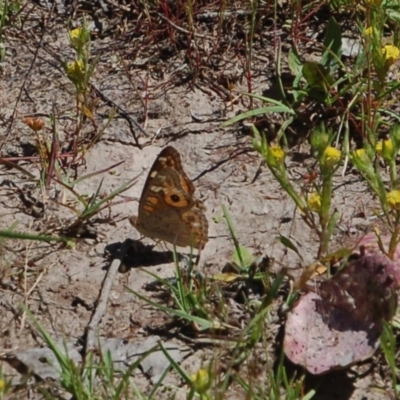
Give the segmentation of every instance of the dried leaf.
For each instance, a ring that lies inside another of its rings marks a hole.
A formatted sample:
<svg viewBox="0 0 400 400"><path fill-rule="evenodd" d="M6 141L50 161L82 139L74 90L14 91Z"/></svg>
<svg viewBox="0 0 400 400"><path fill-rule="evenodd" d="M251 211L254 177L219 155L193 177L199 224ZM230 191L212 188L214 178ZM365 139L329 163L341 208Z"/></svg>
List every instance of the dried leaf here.
<svg viewBox="0 0 400 400"><path fill-rule="evenodd" d="M213 274L213 279L217 281L228 283L233 282L240 279L244 279L243 278L241 275L233 273L219 273L214 275Z"/></svg>

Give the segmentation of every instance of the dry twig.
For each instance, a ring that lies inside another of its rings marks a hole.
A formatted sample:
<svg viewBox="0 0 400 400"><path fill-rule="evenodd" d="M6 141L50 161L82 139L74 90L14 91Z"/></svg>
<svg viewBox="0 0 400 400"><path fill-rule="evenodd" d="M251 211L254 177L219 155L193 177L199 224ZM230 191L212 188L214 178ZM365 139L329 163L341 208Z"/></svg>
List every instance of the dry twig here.
<svg viewBox="0 0 400 400"><path fill-rule="evenodd" d="M108 298L117 273L126 253L131 245L131 240L127 239L121 246L111 264L108 270L101 289L100 295L97 302L96 308L86 329L86 338L85 355L96 347L96 339L100 322L106 312Z"/></svg>

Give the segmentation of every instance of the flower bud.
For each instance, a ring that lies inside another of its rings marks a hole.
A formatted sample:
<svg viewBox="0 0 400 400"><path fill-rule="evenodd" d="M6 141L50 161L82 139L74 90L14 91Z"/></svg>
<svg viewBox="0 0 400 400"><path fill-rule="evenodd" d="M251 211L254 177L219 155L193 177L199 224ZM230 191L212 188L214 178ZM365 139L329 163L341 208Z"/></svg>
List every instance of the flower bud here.
<svg viewBox="0 0 400 400"><path fill-rule="evenodd" d="M89 38L89 33L86 27L79 27L74 29L69 32L69 36L70 42L73 47L77 49L82 47L82 46L88 42Z"/></svg>
<svg viewBox="0 0 400 400"><path fill-rule="evenodd" d="M209 388L211 383L208 371L205 369L200 369L194 374L190 375L190 378L192 382L193 386L197 393L205 393Z"/></svg>
<svg viewBox="0 0 400 400"><path fill-rule="evenodd" d="M387 194L387 202L389 207L395 210L400 210L400 190L393 190L388 193Z"/></svg>
<svg viewBox="0 0 400 400"><path fill-rule="evenodd" d="M271 145L269 148L269 154L273 160L273 164L275 165L279 165L282 164L286 156L284 150L278 145Z"/></svg>
<svg viewBox="0 0 400 400"><path fill-rule="evenodd" d="M332 146L328 146L325 150L322 158L321 163L325 168L331 169L340 161L341 157L341 151Z"/></svg>
<svg viewBox="0 0 400 400"><path fill-rule="evenodd" d="M313 192L311 193L310 193L307 199L307 203L311 210L315 212L320 212L321 208L321 197L319 193L317 192Z"/></svg>

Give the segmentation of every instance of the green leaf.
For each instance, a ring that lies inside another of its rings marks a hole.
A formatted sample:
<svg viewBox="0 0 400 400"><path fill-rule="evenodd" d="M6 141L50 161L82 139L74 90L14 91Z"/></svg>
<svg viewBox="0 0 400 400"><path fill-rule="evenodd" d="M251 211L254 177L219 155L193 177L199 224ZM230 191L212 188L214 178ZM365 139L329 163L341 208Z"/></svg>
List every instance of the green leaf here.
<svg viewBox="0 0 400 400"><path fill-rule="evenodd" d="M278 237L281 243L286 247L293 251L302 259L303 259L296 245L288 238L282 235L279 235Z"/></svg>
<svg viewBox="0 0 400 400"><path fill-rule="evenodd" d="M328 23L324 45L326 49L321 59L321 64L328 67L330 66L334 67L339 63L342 53L342 38L341 33L340 26L332 16Z"/></svg>
<svg viewBox="0 0 400 400"><path fill-rule="evenodd" d="M234 250L233 255L233 262L238 266L242 268L248 268L254 261L254 257L250 250L247 248L243 246L240 245Z"/></svg>
<svg viewBox="0 0 400 400"><path fill-rule="evenodd" d="M307 82L311 87L318 87L322 88L327 91L327 85L331 85L335 82L329 72L328 68L325 67L321 64L313 62L306 62L303 67L303 75Z"/></svg>
<svg viewBox="0 0 400 400"><path fill-rule="evenodd" d="M301 74L302 69L302 65L303 65L297 52L295 48L293 46L289 51L288 60L288 64L291 71L295 76Z"/></svg>
<svg viewBox="0 0 400 400"><path fill-rule="evenodd" d="M388 18L389 18L393 21L397 23L400 23L400 12L393 10L388 10L386 11Z"/></svg>
<svg viewBox="0 0 400 400"><path fill-rule="evenodd" d="M300 83L302 78L303 78L302 73L301 71L295 78L293 82L293 86L292 90L288 90L289 93L292 93L295 102L297 103L301 102L304 97L306 96L307 92L302 88Z"/></svg>
<svg viewBox="0 0 400 400"><path fill-rule="evenodd" d="M256 116L274 112L275 113L287 113L294 114L294 111L290 108L282 104L283 105L275 106L269 106L256 109L245 112L234 117L223 123L222 126L225 127L248 118L254 117ZM251 97L256 97L257 99L256 95ZM261 100L265 100L263 99L261 98Z"/></svg>
<svg viewBox="0 0 400 400"><path fill-rule="evenodd" d="M0 230L0 238L16 239L29 240L37 241L52 242L52 241L57 242L62 242L67 243L69 239L62 237L58 236L40 235L33 234L21 232L17 232L13 230L9 229L11 230Z"/></svg>
<svg viewBox="0 0 400 400"><path fill-rule="evenodd" d="M334 81L327 68L320 64L313 62L306 62L303 67L303 75L310 87L308 93L312 97L318 100L325 100L329 92L329 86L333 85Z"/></svg>
<svg viewBox="0 0 400 400"><path fill-rule="evenodd" d="M176 317L184 319L184 320L196 323L198 326L200 331L218 328L222 325L218 320L211 321L189 314L185 311L177 310L171 308L155 302L150 299L131 289L127 288L129 292L133 293L135 296L151 305L157 309L162 311L168 315L172 315Z"/></svg>

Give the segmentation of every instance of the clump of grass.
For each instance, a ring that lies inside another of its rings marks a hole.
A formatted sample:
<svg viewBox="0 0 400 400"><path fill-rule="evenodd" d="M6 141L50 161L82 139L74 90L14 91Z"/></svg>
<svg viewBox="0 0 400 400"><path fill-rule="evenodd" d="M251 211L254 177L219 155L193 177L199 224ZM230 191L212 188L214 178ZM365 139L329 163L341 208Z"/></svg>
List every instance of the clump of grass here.
<svg viewBox="0 0 400 400"><path fill-rule="evenodd" d="M97 59L92 59L91 52L90 33L85 19L82 25L68 32L70 45L76 56L73 61L62 63L67 77L74 86L76 95L76 125L69 136L70 140L69 145L62 147L60 143L57 122L57 117L55 113L50 115L50 128L42 117L35 117L27 116L23 120L32 131L38 156L29 158L32 162L36 162L39 170L39 180L33 174L16 163L18 157L0 159L1 162L21 172L31 180L40 185L44 199L51 198L50 193L51 189L59 185L76 199L75 203L52 199L61 206L67 208L75 214L76 218L65 224L64 228L60 231L61 237L45 235L33 235L7 230L1 233L6 237L18 237L23 239L68 242L67 237L94 237L95 233L90 233L88 227L103 210L109 209L118 202L112 201L136 182L136 177L129 181L110 193L102 193L103 178L94 194L81 194L75 189L78 184L102 174L109 173L122 163L111 165L99 171L78 177L78 167L84 160L87 153L100 138L111 119L113 112L110 113L110 118L103 127L99 128L95 121L95 109L96 101L91 96L91 79L97 64ZM84 134L87 121L90 121L96 133L89 136Z"/></svg>
<svg viewBox="0 0 400 400"><path fill-rule="evenodd" d="M385 322L383 332L381 338L381 346L387 363L391 374L391 380L393 391L397 398L400 394L400 386L398 382L399 373L399 369L397 365L396 358L397 353L396 344L396 336L393 327L389 324Z"/></svg>
<svg viewBox="0 0 400 400"><path fill-rule="evenodd" d="M285 270L274 277L267 268L257 269L257 260L248 249L240 245L227 209L223 208L224 216L229 228L234 246L232 267L235 272L228 272L217 274L211 277L201 275L191 263L183 271L176 258L175 282L163 279L154 274L147 272L152 276L170 293L172 306L165 306L136 292L130 291L137 297L181 323L181 328L175 324L177 332L184 331L185 336L191 337L203 334L215 347L218 354L207 359L197 371L193 371L190 380L181 367L173 364L173 368L189 386L188 398L192 398L196 394L203 399L226 398L234 387L240 387L246 398L282 398L282 386L286 389L286 399L298 399L303 389L302 378L293 377L288 378L282 352L276 369L271 367L270 360L255 368L258 376L252 376L252 365L259 356L259 351L268 353L268 337L269 325L278 322L273 315L282 285L285 280ZM233 285L242 288L243 292L242 301L243 313L240 328L227 300L227 290ZM259 288L258 292L254 294L254 288ZM303 398L312 398L309 394ZM252 288L246 292L245 287Z"/></svg>
<svg viewBox="0 0 400 400"><path fill-rule="evenodd" d="M21 8L21 3L17 0L5 0L0 2L0 65L4 62L6 53L5 34L5 30L10 23L13 19L14 15L18 14Z"/></svg>
<svg viewBox="0 0 400 400"><path fill-rule="evenodd" d="M92 58L91 49L90 32L85 18L82 25L69 31L69 39L70 45L75 54L75 60L62 63L67 77L75 87L76 111L76 125L73 131L73 136L71 145L74 158L85 156L86 152L98 142L114 115L114 111L111 110L109 120L101 127L97 126L95 115L98 99L92 95L92 90L91 79L96 69L99 57ZM91 122L93 133L89 136L85 134L87 120Z"/></svg>
<svg viewBox="0 0 400 400"><path fill-rule="evenodd" d="M110 352L103 353L100 347L97 354L89 353L81 365L77 364L68 354L66 350L61 348L35 318L28 311L28 315L43 341L53 353L57 361L56 365L51 365L59 374L59 378L54 384L78 400L116 399L115 400L136 398L141 399L155 399L165 377L165 374L161 376L160 381L156 383L149 396L144 394L137 386L131 376L134 370L153 352L158 349L159 345L147 351L135 360L126 371L122 372L115 368L113 356ZM46 388L46 384L40 385L38 389L46 398L52 398L51 394ZM168 354L167 349L162 350Z"/></svg>
<svg viewBox="0 0 400 400"><path fill-rule="evenodd" d="M389 249L381 249L393 258L398 241L399 218L397 201L398 180L395 164L399 148L399 128L395 124L390 130L382 117L387 112L383 107L400 87L399 82L388 79L391 67L400 57L400 51L397 46L398 39L395 34L390 42L383 37L384 26L390 21L394 26L394 31L399 22L393 17L392 6L384 2L367 2L364 11L366 24L359 28L363 46L353 66L345 66L341 59L342 45L340 27L332 17L328 23L324 43L324 50L319 62L302 62L296 49L292 48L288 56L289 67L295 76L292 91L286 91L280 78L281 52L277 54L276 66L281 99L277 100L251 94L250 96L270 105L246 112L228 121L225 125L272 112L283 114L284 121L277 135L275 144L268 141L265 132L261 132L254 126L254 148L266 162L269 168L281 186L291 197L307 225L318 235L319 243L316 258L320 259L329 253L329 243L339 216L333 204L332 180L336 171L349 161L357 168L379 200L384 218L382 219L392 235ZM283 145L289 146L288 127L292 125L303 108L299 106L306 101L312 107L316 105L325 109L320 111L321 115L334 107L342 108L340 120L337 129L326 129L322 123L307 136L312 154L315 158L318 166L313 180L305 192L303 187L297 187L288 176L284 159L288 150ZM390 187L387 191L383 182L382 173L387 165L390 176ZM391 111L390 116L396 120L400 120L400 116ZM382 169L377 159L386 164Z"/></svg>

